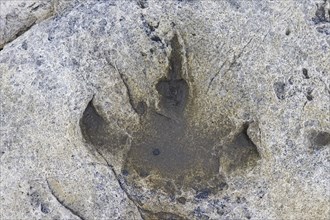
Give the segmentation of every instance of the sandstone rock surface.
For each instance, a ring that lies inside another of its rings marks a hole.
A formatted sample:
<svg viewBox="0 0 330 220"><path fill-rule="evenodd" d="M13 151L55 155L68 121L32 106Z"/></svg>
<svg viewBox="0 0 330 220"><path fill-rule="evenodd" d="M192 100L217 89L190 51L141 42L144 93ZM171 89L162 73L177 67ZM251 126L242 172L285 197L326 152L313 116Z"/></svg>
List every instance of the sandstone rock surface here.
<svg viewBox="0 0 330 220"><path fill-rule="evenodd" d="M80 1L78 0L17 0L13 1L5 0L0 1L0 49L2 49L5 44L15 39L35 25L50 17L65 11L65 9L72 7Z"/></svg>
<svg viewBox="0 0 330 220"><path fill-rule="evenodd" d="M5 45L0 54L1 110L1 144L0 219L329 219L330 177L330 61L330 1L261 1L159 1L147 0L125 1L88 1L58 2L59 12L33 26L9 43L2 38L0 44ZM1 25L0 33L17 33L16 26L11 26ZM38 18L30 13L18 13L19 17L28 16L33 24ZM41 1L46 5L53 5L52 1Z"/></svg>

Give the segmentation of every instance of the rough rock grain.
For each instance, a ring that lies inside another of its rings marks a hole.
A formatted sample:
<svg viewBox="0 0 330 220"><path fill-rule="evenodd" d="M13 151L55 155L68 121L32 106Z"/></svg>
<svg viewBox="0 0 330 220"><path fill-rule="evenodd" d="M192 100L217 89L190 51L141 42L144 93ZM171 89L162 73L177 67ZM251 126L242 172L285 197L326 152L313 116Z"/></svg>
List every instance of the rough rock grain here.
<svg viewBox="0 0 330 220"><path fill-rule="evenodd" d="M330 177L330 88L330 34L329 1L257 1L153 1L149 0L125 1L91 1L72 1L70 7L32 27L3 48L0 54L1 108L1 178L0 185L1 201L0 219L6 219L192 219L329 219Z"/></svg>
<svg viewBox="0 0 330 220"><path fill-rule="evenodd" d="M15 39L28 30L33 26L54 15L61 13L67 9L72 7L80 1L78 0L18 0L13 1L5 0L0 1L0 49L2 49L5 44Z"/></svg>

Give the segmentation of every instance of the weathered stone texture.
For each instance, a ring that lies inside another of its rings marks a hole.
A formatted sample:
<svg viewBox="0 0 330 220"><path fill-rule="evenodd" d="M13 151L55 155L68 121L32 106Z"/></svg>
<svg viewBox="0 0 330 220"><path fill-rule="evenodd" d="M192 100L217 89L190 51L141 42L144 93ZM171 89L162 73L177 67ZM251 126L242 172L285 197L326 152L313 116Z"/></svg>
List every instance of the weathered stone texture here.
<svg viewBox="0 0 330 220"><path fill-rule="evenodd" d="M45 20L41 19L51 12L54 2L44 0L37 9L38 15L31 12L30 3L16 3L21 10L13 12L19 19L12 22L0 18L2 36L15 36L24 26L30 29L9 43L1 37L0 45L5 45L0 54L1 108L1 144L0 219L7 219L272 219L329 219L330 177L330 87L330 1L258 1L199 1L195 0L161 1L144 0L130 1L89 1L57 2L57 12ZM29 21L19 28L16 24L25 19ZM39 19L44 21L32 26Z"/></svg>

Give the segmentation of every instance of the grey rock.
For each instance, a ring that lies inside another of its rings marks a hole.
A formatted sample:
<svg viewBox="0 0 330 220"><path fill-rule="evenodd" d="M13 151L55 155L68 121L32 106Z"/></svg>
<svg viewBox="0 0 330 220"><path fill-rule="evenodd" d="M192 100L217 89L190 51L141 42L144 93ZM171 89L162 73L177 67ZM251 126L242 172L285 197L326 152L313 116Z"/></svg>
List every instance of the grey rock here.
<svg viewBox="0 0 330 220"><path fill-rule="evenodd" d="M329 219L330 145L330 88L330 36L319 28L328 28L328 1L319 1L316 6L313 1L192 1L93 1L58 3L58 13L34 26L10 43L6 44L0 53L1 99L1 219L178 219Z"/></svg>
<svg viewBox="0 0 330 220"><path fill-rule="evenodd" d="M73 7L81 0L40 0L18 1L10 1L4 0L0 2L0 49L2 49L5 44L15 39L31 28L33 26L52 16L58 15L68 9Z"/></svg>
<svg viewBox="0 0 330 220"><path fill-rule="evenodd" d="M41 1L1 1L0 4L0 50L7 43L13 40L19 36L31 27L37 23L43 20L52 15L53 11L53 6L51 0Z"/></svg>

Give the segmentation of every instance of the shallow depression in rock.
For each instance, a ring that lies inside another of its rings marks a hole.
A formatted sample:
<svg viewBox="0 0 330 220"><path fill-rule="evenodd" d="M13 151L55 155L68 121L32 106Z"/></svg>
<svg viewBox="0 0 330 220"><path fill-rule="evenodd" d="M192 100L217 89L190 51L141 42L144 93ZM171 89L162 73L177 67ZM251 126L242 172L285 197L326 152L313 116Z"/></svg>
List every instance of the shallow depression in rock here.
<svg viewBox="0 0 330 220"><path fill-rule="evenodd" d="M167 74L156 83L155 88L159 96L159 109L149 106L143 101L138 102L137 106L141 109L139 129L132 134L131 143L122 166L123 174L127 184L133 185L137 182L147 181L150 188L162 189L170 194L182 189L193 189L197 192L205 190L212 192L223 190L224 178L219 172L220 167L228 173L245 166L259 157L256 147L249 138L246 132L247 125L232 140L228 140L223 147L220 143L225 137L236 129L226 115L219 116L215 119L217 126L211 131L205 132L203 128L195 124L191 113L199 112L198 107L194 105L191 89L183 73L183 67L184 59L182 46L176 33L170 43L172 49L169 58L169 65ZM112 132L109 124L98 113L91 100L86 109L80 123L83 135L101 154L113 154L125 144L124 136ZM168 183L175 184L169 188Z"/></svg>

